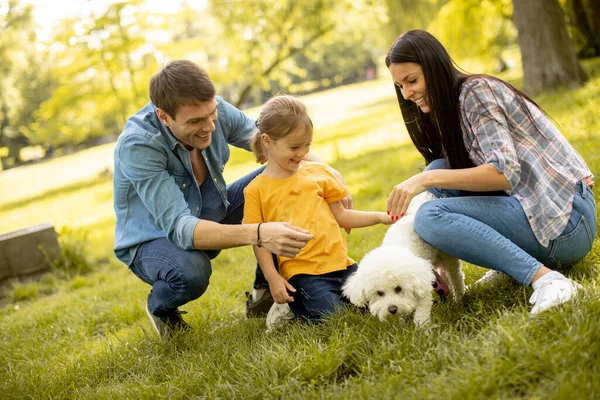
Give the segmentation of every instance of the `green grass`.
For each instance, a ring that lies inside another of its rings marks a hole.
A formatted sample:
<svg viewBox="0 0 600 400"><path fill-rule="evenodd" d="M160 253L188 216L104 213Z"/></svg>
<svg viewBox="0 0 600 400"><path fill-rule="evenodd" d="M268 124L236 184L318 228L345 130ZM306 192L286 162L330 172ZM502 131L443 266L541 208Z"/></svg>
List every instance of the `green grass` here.
<svg viewBox="0 0 600 400"><path fill-rule="evenodd" d="M94 272L59 269L35 282L21 282L6 290L0 302L0 391L2 398L92 398L96 399L165 398L185 399L194 398L303 398L514 399L591 399L600 397L600 281L599 277L600 249L597 239L590 255L567 273L584 284L585 290L575 301L531 319L527 302L532 290L513 284L470 290L462 303L435 303L432 327L419 331L407 322L382 323L370 316L351 312L334 317L318 327L295 324L266 335L263 320L244 318L244 291L250 289L255 262L250 248L227 249L215 260L210 287L204 296L184 307L194 332L177 336L170 341L160 341L150 327L143 306L149 288L114 259L111 250L114 225L110 179L93 171L84 176L61 176L61 180L42 185L36 190L7 187L2 172L0 180L14 195L0 198L0 232L48 220L61 228L61 243L73 261L84 255ZM315 109L315 151L345 175L358 209L383 209L392 186L418 172L423 162L404 134L391 86L388 93L381 91L381 82L347 87L305 98ZM552 115L595 172L600 169L600 158L596 143L600 121L600 77L597 73L584 88L548 94L536 99ZM353 230L348 239L351 256L357 260L380 243L386 228L381 226ZM229 180L257 166L248 154L234 152ZM484 270L468 264L465 268L467 285L480 277ZM41 172L33 166L17 169L22 183ZM366 98L360 110L352 104ZM325 112L330 101L335 115ZM60 159L49 166L60 169ZM342 105L335 98L348 98ZM587 69L600 65L599 59Z"/></svg>

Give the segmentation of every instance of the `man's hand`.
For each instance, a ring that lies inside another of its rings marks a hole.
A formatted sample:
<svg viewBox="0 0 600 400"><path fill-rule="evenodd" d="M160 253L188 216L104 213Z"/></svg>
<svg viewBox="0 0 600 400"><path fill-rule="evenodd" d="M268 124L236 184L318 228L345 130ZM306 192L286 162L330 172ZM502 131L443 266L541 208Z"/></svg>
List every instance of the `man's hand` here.
<svg viewBox="0 0 600 400"><path fill-rule="evenodd" d="M308 241L314 238L314 235L310 234L307 230L300 228L285 222L271 222L269 223L264 223L260 225L260 234L261 244L264 248L272 253L282 256L293 258L298 254Z"/></svg>

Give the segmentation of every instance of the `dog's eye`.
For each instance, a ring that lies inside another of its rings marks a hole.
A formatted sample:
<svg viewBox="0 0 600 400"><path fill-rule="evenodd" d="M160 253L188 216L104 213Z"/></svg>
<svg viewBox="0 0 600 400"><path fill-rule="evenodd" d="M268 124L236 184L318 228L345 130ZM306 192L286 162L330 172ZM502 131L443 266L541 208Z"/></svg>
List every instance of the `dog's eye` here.
<svg viewBox="0 0 600 400"><path fill-rule="evenodd" d="M402 289L400 286L396 286L398 287L395 287L394 291L396 292L394 293L399 293L403 290Z"/></svg>
<svg viewBox="0 0 600 400"><path fill-rule="evenodd" d="M377 295L383 297L385 293L383 292L385 291L379 290L375 293L377 293Z"/></svg>

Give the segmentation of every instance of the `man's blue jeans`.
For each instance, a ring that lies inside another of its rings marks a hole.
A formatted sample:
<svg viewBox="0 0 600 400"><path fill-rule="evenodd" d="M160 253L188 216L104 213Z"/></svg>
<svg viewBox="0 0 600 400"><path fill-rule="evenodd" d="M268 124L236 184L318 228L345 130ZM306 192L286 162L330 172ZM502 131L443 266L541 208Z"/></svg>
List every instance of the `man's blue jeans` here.
<svg viewBox="0 0 600 400"><path fill-rule="evenodd" d="M542 246L535 237L523 209L516 198L495 192L491 196L484 193L472 196L463 196L459 190L429 189L437 198L420 207L415 217L415 230L420 237L437 248L460 259L479 266L504 272L525 286L530 285L532 278L542 265L552 268L558 268L571 265L583 259L591 249L596 232L596 206L593 194L590 188L582 182L577 182L572 213L565 229L559 237L551 241L547 247ZM450 168L447 160L439 159L429 164L425 170Z"/></svg>
<svg viewBox="0 0 600 400"><path fill-rule="evenodd" d="M185 250L170 242L165 237L144 243L139 247L134 260L130 267L131 271L142 280L152 286L152 294L149 300L150 311L156 316L164 316L178 307L198 298L206 291L212 271L211 262L220 252L220 250L190 251ZM227 185L227 197L229 204L225 217L221 224L240 224L243 217L244 201L243 190L255 177L263 171L264 166ZM256 287L268 286L262 274L255 283Z"/></svg>

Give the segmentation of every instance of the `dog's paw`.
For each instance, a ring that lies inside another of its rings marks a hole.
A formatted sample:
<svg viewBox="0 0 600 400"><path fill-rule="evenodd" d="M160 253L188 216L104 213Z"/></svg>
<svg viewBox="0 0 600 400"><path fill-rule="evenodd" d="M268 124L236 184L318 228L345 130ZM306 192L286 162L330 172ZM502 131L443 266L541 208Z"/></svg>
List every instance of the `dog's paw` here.
<svg viewBox="0 0 600 400"><path fill-rule="evenodd" d="M419 318L415 317L414 322L415 326L418 328L424 328L430 325L431 323L431 321L429 317L425 318Z"/></svg>

